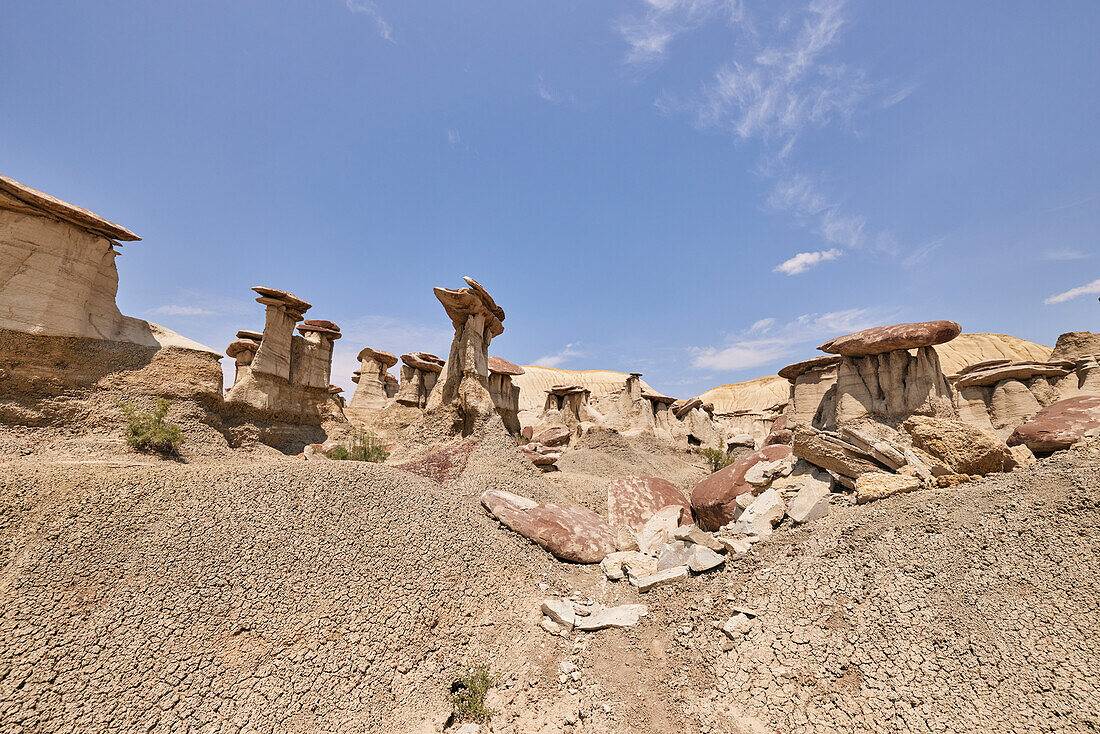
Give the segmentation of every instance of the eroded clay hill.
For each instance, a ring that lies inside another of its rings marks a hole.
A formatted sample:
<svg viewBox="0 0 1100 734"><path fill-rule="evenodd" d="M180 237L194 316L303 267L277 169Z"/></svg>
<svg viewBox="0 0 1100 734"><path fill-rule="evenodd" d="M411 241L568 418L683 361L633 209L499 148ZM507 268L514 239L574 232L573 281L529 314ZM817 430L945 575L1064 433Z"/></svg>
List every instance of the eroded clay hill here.
<svg viewBox="0 0 1100 734"><path fill-rule="evenodd" d="M641 595L627 584L610 584L598 567L564 564L489 518L477 503L477 492L494 487L554 502L563 498L505 439L488 436L452 452L442 483L389 466L274 462L208 466L143 466L10 462L0 475L5 574L2 581L0 717L6 731L367 731L440 731L447 717L449 684L467 662L486 660L505 675L489 699L498 710L492 732L591 732L1088 731L1100 726L1100 660L1093 649L1100 634L1100 446L1092 441L1031 467L960 487L895 496L869 505L843 505L804 529L775 535L748 558L687 582ZM551 636L539 626L539 600L555 593L613 603L646 603L650 613L635 627L576 637ZM736 609L752 610L751 622L731 639L715 628Z"/></svg>

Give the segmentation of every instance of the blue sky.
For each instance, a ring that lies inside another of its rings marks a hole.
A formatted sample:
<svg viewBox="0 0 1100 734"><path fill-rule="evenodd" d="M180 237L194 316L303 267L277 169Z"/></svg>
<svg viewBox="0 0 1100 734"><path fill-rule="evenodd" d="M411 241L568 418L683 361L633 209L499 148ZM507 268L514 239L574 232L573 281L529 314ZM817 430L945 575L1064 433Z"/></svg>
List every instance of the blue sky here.
<svg viewBox="0 0 1100 734"><path fill-rule="evenodd" d="M261 328L263 308L251 300L253 284L287 289L315 304L309 316L335 320L347 335L338 343L333 380L347 386L360 347L446 352L452 329L430 289L471 275L486 285L509 315L491 351L519 363L641 371L654 386L678 397L776 371L832 336L879 323L951 318L968 330L1002 332L1049 344L1064 330L1099 330L1100 294L1100 4L1093 2L942 2L657 0L416 2L412 0L190 0L186 2L7 0L0 9L5 68L0 84L0 172L121 223L145 239L121 248L119 304L124 313L155 321L220 350L239 328Z"/></svg>

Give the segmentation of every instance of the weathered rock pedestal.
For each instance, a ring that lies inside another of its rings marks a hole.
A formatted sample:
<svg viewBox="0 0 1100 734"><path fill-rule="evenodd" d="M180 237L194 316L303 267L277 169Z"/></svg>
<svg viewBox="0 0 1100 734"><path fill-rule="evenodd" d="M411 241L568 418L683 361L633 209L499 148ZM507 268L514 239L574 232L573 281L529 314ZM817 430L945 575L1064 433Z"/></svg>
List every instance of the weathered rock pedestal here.
<svg viewBox="0 0 1100 734"><path fill-rule="evenodd" d="M435 386L444 367L444 360L432 354L424 352L402 354L401 381L395 399L397 403L410 407L425 408L431 393Z"/></svg>
<svg viewBox="0 0 1100 734"><path fill-rule="evenodd" d="M957 322L935 321L872 328L832 340L818 348L823 351L840 355L841 359L837 367L835 426L868 420L896 426L914 414L950 419L957 417L952 391L941 369L938 355L932 346L950 341L962 331Z"/></svg>
<svg viewBox="0 0 1100 734"><path fill-rule="evenodd" d="M241 380L243 376L249 372L251 364L261 343L263 333L247 330L242 330L237 333L237 339L227 347L226 355L235 360L235 372L234 385Z"/></svg>
<svg viewBox="0 0 1100 734"><path fill-rule="evenodd" d="M364 419L382 409L391 397L387 392L387 377L391 377L388 370L398 363L398 357L389 352L366 347L356 356L362 365L353 379L357 386L347 408L349 416Z"/></svg>
<svg viewBox="0 0 1100 734"><path fill-rule="evenodd" d="M544 407L544 421L551 423L560 423L571 428L583 422L590 422L593 417L589 405L591 392L582 386L576 385L554 385L547 391L547 396Z"/></svg>
<svg viewBox="0 0 1100 734"><path fill-rule="evenodd" d="M257 412L257 418L307 424L317 424L327 417L343 417L339 403L329 391L333 342L340 336L339 327L328 320L306 320L299 328L301 336L293 335L294 326L302 320L310 304L288 292L266 287L253 287L259 295L256 301L266 306L265 327L256 350L245 370L238 368L237 379L225 397L226 404ZM238 340L234 349L238 359L251 347Z"/></svg>
<svg viewBox="0 0 1100 734"><path fill-rule="evenodd" d="M507 430L514 434L518 434L521 429L520 422L518 417L520 388L512 383L512 377L525 374L523 368L497 356L491 356L488 361L489 377L489 391L498 412Z"/></svg>
<svg viewBox="0 0 1100 734"><path fill-rule="evenodd" d="M468 277L463 277L468 286L455 290L437 287L434 291L455 326L455 334L448 357L438 382L428 397L427 410L433 412L451 411L454 415L455 427L464 435L468 435L496 413L496 407L489 390L488 349L491 340L503 332L504 311L478 282Z"/></svg>

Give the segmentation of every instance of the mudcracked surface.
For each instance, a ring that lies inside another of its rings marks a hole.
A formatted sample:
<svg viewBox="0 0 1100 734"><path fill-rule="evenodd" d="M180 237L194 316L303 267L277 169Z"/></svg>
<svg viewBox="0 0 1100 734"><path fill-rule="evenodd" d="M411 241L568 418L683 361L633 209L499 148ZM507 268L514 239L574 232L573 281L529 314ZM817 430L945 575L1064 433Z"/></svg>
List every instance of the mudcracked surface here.
<svg viewBox="0 0 1100 734"><path fill-rule="evenodd" d="M450 685L466 664L484 660L503 675L489 697L497 732L958 732L1079 732L1100 729L1100 445L1077 447L1024 470L948 490L928 490L860 506L838 503L829 517L798 530L781 529L749 559L646 595L604 578L598 568L562 563L485 516L476 499L491 486L546 500L574 500L599 507L604 470L598 445L584 471L548 478L526 464L506 438L486 437L470 450L461 476L437 481L389 466L251 459L192 464L134 461L71 463L30 454L0 462L0 540L5 566L0 591L0 730L7 732L101 731L338 732L442 730L448 717ZM643 602L651 611L636 628L557 638L539 628L538 602L557 593L610 603ZM759 612L744 633L729 642L717 628L739 606ZM665 456L684 484L690 469Z"/></svg>

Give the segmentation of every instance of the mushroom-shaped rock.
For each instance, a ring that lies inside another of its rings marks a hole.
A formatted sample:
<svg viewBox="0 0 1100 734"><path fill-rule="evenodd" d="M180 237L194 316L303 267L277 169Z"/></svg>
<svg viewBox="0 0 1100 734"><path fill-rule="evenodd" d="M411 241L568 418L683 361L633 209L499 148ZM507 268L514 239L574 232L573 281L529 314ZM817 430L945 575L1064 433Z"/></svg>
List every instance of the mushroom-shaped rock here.
<svg viewBox="0 0 1100 734"><path fill-rule="evenodd" d="M251 330L239 330L236 335L238 339L250 339L258 341L262 340L263 336L262 332L259 332Z"/></svg>
<svg viewBox="0 0 1100 734"><path fill-rule="evenodd" d="M343 388L336 385L329 385L328 390L329 394L335 395L344 392Z"/></svg>
<svg viewBox="0 0 1100 734"><path fill-rule="evenodd" d="M260 341L255 339L248 339L238 338L229 344L226 351L226 355L231 358L236 358L240 355L247 353L253 356L260 346Z"/></svg>
<svg viewBox="0 0 1100 734"><path fill-rule="evenodd" d="M961 332L961 326L953 321L942 320L916 323L907 323L876 327L833 339L818 347L819 350L833 354L852 357L875 355L900 350L905 350L945 343L957 337Z"/></svg>
<svg viewBox="0 0 1100 734"><path fill-rule="evenodd" d="M490 356L488 360L488 368L490 373L511 376L519 376L525 374L523 368L509 361L497 356Z"/></svg>
<svg viewBox="0 0 1100 734"><path fill-rule="evenodd" d="M809 370L818 369L835 365L839 363L841 359L839 355L828 355L816 357L789 365L781 369L778 373L779 376L784 378L793 383L797 378Z"/></svg>
<svg viewBox="0 0 1100 734"><path fill-rule="evenodd" d="M609 485L607 498L609 522L613 527L626 527L639 532L651 518L664 507L675 505L684 508L683 516L690 517L690 504L680 489L665 479L647 476L630 476L613 479Z"/></svg>
<svg viewBox="0 0 1100 734"><path fill-rule="evenodd" d="M311 304L300 298L288 292L281 290L263 286L256 286L251 289L260 295L257 301L269 306L271 301L283 305L289 310L299 314L303 314L311 308Z"/></svg>
<svg viewBox="0 0 1100 734"><path fill-rule="evenodd" d="M714 531L734 520L737 508L735 501L738 496L752 490L753 486L746 479L746 473L758 463L778 461L792 456L792 446L783 445L770 445L744 456L734 463L703 479L694 486L691 493L691 506L694 511L699 526L708 531Z"/></svg>
<svg viewBox="0 0 1100 734"><path fill-rule="evenodd" d="M641 396L645 399L650 400L654 402L669 405L676 403L679 399L668 396L642 389Z"/></svg>
<svg viewBox="0 0 1100 734"><path fill-rule="evenodd" d="M490 339L503 333L502 322L505 318L505 312L476 280L469 277L463 277L469 288L451 289L439 287L433 289L437 298L442 304L457 330L461 330L470 316L479 314L484 316Z"/></svg>
<svg viewBox="0 0 1100 734"><path fill-rule="evenodd" d="M327 335L330 339L334 340L338 339L342 336L339 327L333 322L326 320L321 320L307 319L297 326L298 330L303 335L310 333L319 333Z"/></svg>
<svg viewBox="0 0 1100 734"><path fill-rule="evenodd" d="M602 517L588 509L577 505L538 505L525 498L496 490L489 490L481 495L482 505L495 517L506 526L543 547L558 558L581 563L596 563L615 550L613 530Z"/></svg>
<svg viewBox="0 0 1100 734"><path fill-rule="evenodd" d="M1009 446L1025 445L1035 453L1045 453L1067 448L1086 437L1100 435L1100 397L1088 395L1080 395L1056 402L1040 410L1032 419L1015 429L1007 442Z"/></svg>
<svg viewBox="0 0 1100 734"><path fill-rule="evenodd" d="M416 369L428 372L440 373L445 363L442 359L435 355L424 352L416 352L402 355L401 360L405 364Z"/></svg>
<svg viewBox="0 0 1100 734"><path fill-rule="evenodd" d="M388 369L397 364L399 360L397 356L389 352L381 350L377 350L369 347L364 347L357 356L357 361L373 360L378 362L383 365L384 369Z"/></svg>

